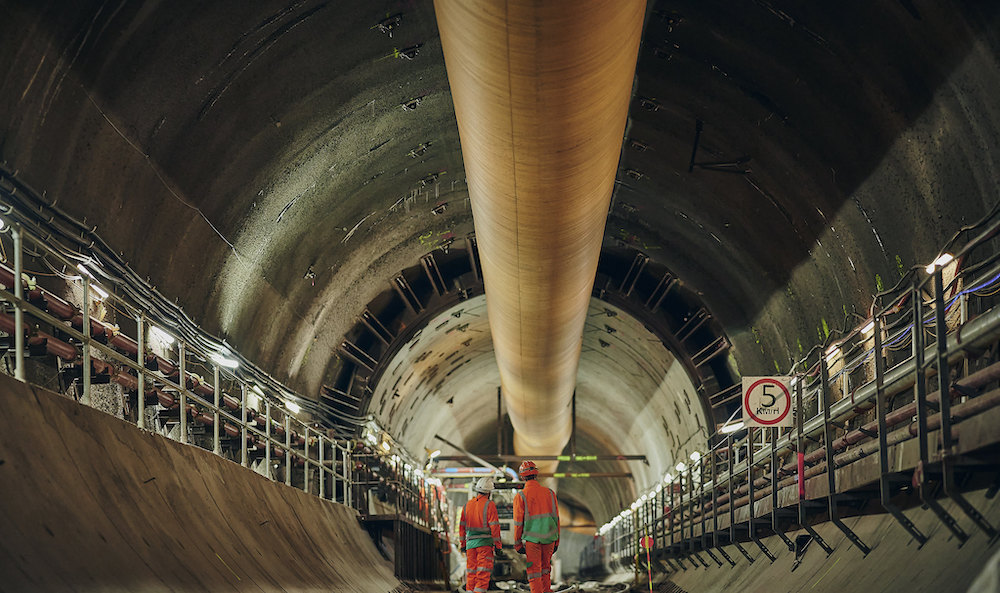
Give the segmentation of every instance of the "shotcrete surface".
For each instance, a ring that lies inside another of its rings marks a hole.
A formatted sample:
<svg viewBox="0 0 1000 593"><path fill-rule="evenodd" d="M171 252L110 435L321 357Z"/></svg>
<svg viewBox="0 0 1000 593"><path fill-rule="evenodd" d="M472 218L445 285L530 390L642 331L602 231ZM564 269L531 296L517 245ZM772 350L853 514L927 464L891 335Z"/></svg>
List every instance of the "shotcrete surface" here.
<svg viewBox="0 0 1000 593"><path fill-rule="evenodd" d="M153 434L56 394L0 376L0 502L0 592L66 591L186 591L389 592L400 586L349 508L273 482L209 452Z"/></svg>

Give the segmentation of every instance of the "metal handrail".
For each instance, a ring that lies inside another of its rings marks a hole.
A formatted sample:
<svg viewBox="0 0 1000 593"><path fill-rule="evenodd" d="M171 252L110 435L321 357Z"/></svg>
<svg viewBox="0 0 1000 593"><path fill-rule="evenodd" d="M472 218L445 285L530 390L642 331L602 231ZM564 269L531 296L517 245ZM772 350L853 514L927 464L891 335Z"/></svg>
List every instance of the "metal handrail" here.
<svg viewBox="0 0 1000 593"><path fill-rule="evenodd" d="M178 368L176 381L161 373L147 369L145 365L145 317L142 310L109 291L105 299L119 306L136 319L138 355L134 360L91 336L91 285L101 286L96 279L83 275L82 331L75 329L72 324L43 310L24 298L23 244L26 238L34 246L71 268L75 264L54 249L50 249L43 239L15 223L10 227L14 245L14 291L0 289L0 299L13 305L15 316L15 378L25 382L25 312L42 323L50 325L81 344L82 386L81 401L88 405L91 401L91 362L96 351L106 361L113 362L135 373L137 381L137 426L145 428L145 398L148 385L166 392L173 391L179 395L178 407L181 425L180 440L186 442L189 404L197 404L213 415L213 452L221 455L220 432L222 421L229 422L241 430L240 463L248 467L248 435L264 443L268 461L271 448L283 451L286 479L288 484L293 457L302 459L306 468L311 467L318 471L319 492L313 493L326 499L326 484L332 479L331 493L335 498L339 485L346 505L351 499L350 442L332 439L284 411L285 442L270 435L272 418L268 408L266 430L260 431L248 418L247 392L253 388L249 383L217 363L211 364L209 355L185 343L181 338L164 329L178 344L178 360L174 363ZM192 376L186 367L189 353L202 359L199 366L212 369L214 380L211 387L215 397L211 400L187 388L187 379ZM221 403L223 378L238 385L241 391L239 418ZM299 450L290 441L293 427L305 440ZM302 489L308 493L310 489L309 472L304 472ZM327 467L324 458L328 448L334 458L332 467ZM262 399L271 407L271 398L265 395ZM267 477L275 479L269 468ZM337 462L341 464L342 472L337 471ZM316 451L315 459L311 451L314 447Z"/></svg>
<svg viewBox="0 0 1000 593"><path fill-rule="evenodd" d="M755 481L766 480L772 500L771 527L788 546L792 543L776 526L778 478L787 474L787 466L778 466L778 457L794 450L802 454L804 437L819 443L826 453L825 473L829 482L829 517L865 555L870 548L839 519L836 502L840 490L836 487L833 429L875 407L880 426L877 434L864 433L879 442L883 505L921 545L927 539L887 500L885 451L886 445L885 400L913 387L919 424L917 437L926 451L927 430L927 394L922 377L933 371L938 374L943 438L950 443L950 417L945 419L950 381L942 371L966 357L967 352L996 341L1000 333L1000 307L994 307L968 322L967 317L969 295L988 286L992 288L1000 279L1000 257L993 255L957 273L946 286L943 281L943 265L937 265L926 278L914 278L911 287L882 292L879 297L894 295L891 305L874 308L874 337L863 337L836 357L844 363L831 377L827 372L826 343L813 349L794 368L818 352L820 360L813 366L820 378L805 388L802 374L797 375L798 428L782 433L775 428L771 439L765 439L765 431L749 429L745 437L737 441L732 436L708 442L708 452L669 483L662 484L627 510L589 546L608 551L610 559L624 568L639 550L639 537L648 533L667 545L671 553L665 558L683 564L682 557L696 565L710 566L696 552L703 551L720 566L724 565L712 549L734 564L718 542L718 491L729 487L730 541L749 561L750 557L735 538L733 512L735 507L734 484L741 484L741 492L749 494L750 524L763 517L754 517ZM957 492L947 449L941 461L945 474L945 493L991 538L997 531ZM844 383L844 397L831 403L829 387L843 380L874 355L876 359L875 377L846 394L849 383ZM913 353L886 371L883 363L891 345L907 338L907 332L914 332ZM1000 219L967 243L954 258L957 263L1000 233ZM951 516L922 493L923 500L962 542L967 537ZM951 307L960 306L961 326L946 334L946 318L952 318ZM832 550L804 520L801 500L799 522L828 553ZM923 292L933 282L934 308L922 309ZM927 326L936 324L935 342L925 346L922 338ZM750 528L751 539L769 559L775 558ZM818 404L816 414L803 418L805 400ZM861 334L858 328L837 343L842 346ZM880 325L881 319L897 313L901 314L886 327ZM976 227L968 227L963 232L984 226L1000 209L996 209ZM908 298L915 303L910 313L904 305ZM716 522L708 534L705 520ZM946 302L945 291L955 293ZM874 338L874 347L863 348ZM701 534L694 533L700 523ZM710 501L711 511L704 510Z"/></svg>

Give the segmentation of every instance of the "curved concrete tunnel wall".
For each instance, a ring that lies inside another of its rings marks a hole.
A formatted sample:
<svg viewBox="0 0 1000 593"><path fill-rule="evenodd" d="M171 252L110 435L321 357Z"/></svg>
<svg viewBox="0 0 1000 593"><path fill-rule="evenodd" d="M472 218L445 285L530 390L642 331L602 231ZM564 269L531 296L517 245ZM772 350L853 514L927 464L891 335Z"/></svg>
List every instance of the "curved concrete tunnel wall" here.
<svg viewBox="0 0 1000 593"><path fill-rule="evenodd" d="M387 16L383 6L307 3L277 9L240 3L125 5L115 8L96 2L5 5L0 60L0 162L61 206L90 224L204 325L305 392L315 394L337 366L336 345L362 307L441 237L473 230L458 135L431 3L400 5L403 21L390 38L372 27ZM669 266L686 285L699 294L733 340L732 360L747 375L783 368L853 308L864 314L878 285L891 285L906 267L928 262L954 230L976 219L996 201L1000 146L1000 27L997 4L868 2L848 13L827 6L754 3L721 12L711 3L654 1L641 50L629 132L604 241L634 246ZM752 158L750 176L688 168L696 118L704 122L698 161ZM423 43L413 61L391 57L394 47ZM400 107L419 97L415 111Z"/></svg>
<svg viewBox="0 0 1000 593"><path fill-rule="evenodd" d="M649 463L602 462L601 466L562 467L559 471L634 472L633 480L602 478L576 484L560 482L560 489L590 511L599 525L611 518L640 493L652 487L679 461L686 461L692 452L704 450L707 422L696 399L697 394L683 366L640 321L609 304L591 298L584 333L577 393L578 454L646 454ZM442 449L449 454L458 454L434 438L437 433L451 442L463 443L475 452L496 452L496 391L499 379L486 312L486 298L479 295L436 315L387 365L389 371L377 382L369 409L381 425L398 437L405 448L418 454L426 450Z"/></svg>
<svg viewBox="0 0 1000 593"><path fill-rule="evenodd" d="M102 11L99 3L37 3L10 9L4 23L3 83L2 162L61 206L92 224L199 321L306 392L316 392L336 362L333 352L360 305L378 293L391 276L429 249L422 236L471 231L467 190L432 6L414 3L392 39L371 28L385 13L363 5L247 13L223 3L190 11L176 5ZM871 4L848 23L810 6L793 25L763 8L718 13L698 2L654 3L646 37L672 39L679 49L652 39L641 51L630 135L605 240L638 246L665 263L700 294L734 339L734 357L748 373L769 371L815 340L819 317L836 326L846 303L863 311L875 286L898 277L898 269L925 262L955 228L978 217L993 197L1000 118L993 100L999 88L995 7L942 3L912 14L904 6ZM752 178L702 170L686 173L696 116L705 120L702 149L706 157L752 156ZM395 45L423 41L418 60L385 59ZM850 26L859 21L891 34L869 39ZM438 201L449 206L442 216L430 212ZM712 37L734 39L730 45L710 45ZM399 106L419 98L415 111ZM767 32L767 43L749 43Z"/></svg>

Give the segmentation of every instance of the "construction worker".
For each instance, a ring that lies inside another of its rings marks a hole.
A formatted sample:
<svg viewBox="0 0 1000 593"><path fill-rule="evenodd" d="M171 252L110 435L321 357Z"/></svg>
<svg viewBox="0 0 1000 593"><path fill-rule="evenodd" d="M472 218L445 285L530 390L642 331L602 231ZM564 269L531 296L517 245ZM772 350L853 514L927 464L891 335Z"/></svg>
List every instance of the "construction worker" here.
<svg viewBox="0 0 1000 593"><path fill-rule="evenodd" d="M533 461L524 461L520 466L518 474L525 483L523 490L517 493L514 499L515 550L519 553L527 553L527 573L531 593L551 593L551 557L559 545L560 533L557 503L555 493L537 482L538 469Z"/></svg>
<svg viewBox="0 0 1000 593"><path fill-rule="evenodd" d="M466 556L467 572L466 591L484 593L488 590L494 563L494 548L499 551L502 547L497 506L489 499L494 487L493 478L484 477L477 482L474 488L477 495L467 503L463 509L459 525L460 545L461 549Z"/></svg>

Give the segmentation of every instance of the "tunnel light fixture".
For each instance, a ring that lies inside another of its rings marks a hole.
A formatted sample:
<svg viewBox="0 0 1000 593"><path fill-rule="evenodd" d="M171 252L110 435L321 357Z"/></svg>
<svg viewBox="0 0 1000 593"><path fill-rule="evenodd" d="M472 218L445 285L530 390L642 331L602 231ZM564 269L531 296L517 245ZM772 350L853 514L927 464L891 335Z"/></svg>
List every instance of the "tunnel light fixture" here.
<svg viewBox="0 0 1000 593"><path fill-rule="evenodd" d="M390 451L391 447L388 441L382 441L381 446L382 449L386 452Z"/></svg>
<svg viewBox="0 0 1000 593"><path fill-rule="evenodd" d="M657 495L663 490L663 485L664 484L661 483L657 484L654 490L656 496Z"/></svg>
<svg viewBox="0 0 1000 593"><path fill-rule="evenodd" d="M377 444L377 440L374 434L370 432L367 432L366 437L366 439L373 445Z"/></svg>
<svg viewBox="0 0 1000 593"><path fill-rule="evenodd" d="M668 484L672 482L673 478L672 474L668 473L666 473L664 477L663 483Z"/></svg>
<svg viewBox="0 0 1000 593"><path fill-rule="evenodd" d="M92 274L82 263L78 263L77 265L77 269L83 274L81 275L91 278L95 278Z"/></svg>
<svg viewBox="0 0 1000 593"><path fill-rule="evenodd" d="M933 274L937 268L942 268L951 262L955 257L949 253L943 253L936 258L933 262L925 267L926 274Z"/></svg>
<svg viewBox="0 0 1000 593"><path fill-rule="evenodd" d="M240 362L221 353L215 353L210 356L210 358L213 362L222 367L230 369L237 369Z"/></svg>
<svg viewBox="0 0 1000 593"><path fill-rule="evenodd" d="M727 434L731 433L736 432L744 428L744 421L737 421L739 422L730 423L725 425L720 428L719 432L723 434Z"/></svg>
<svg viewBox="0 0 1000 593"><path fill-rule="evenodd" d="M641 496L640 501L641 502L643 503L647 501L648 500L648 496L644 494L644 495Z"/></svg>
<svg viewBox="0 0 1000 593"><path fill-rule="evenodd" d="M630 507L632 511L633 511L637 510L639 506L639 502L637 501L636 501L632 503Z"/></svg>
<svg viewBox="0 0 1000 593"><path fill-rule="evenodd" d="M682 472L686 470L687 468L686 464L682 461L677 464L675 468L678 472Z"/></svg>
<svg viewBox="0 0 1000 593"><path fill-rule="evenodd" d="M0 232L5 231L8 226L7 222L2 218L0 218Z"/></svg>
<svg viewBox="0 0 1000 593"><path fill-rule="evenodd" d="M696 451L695 451L690 454L690 458L693 462L697 463L701 458L701 456L700 452Z"/></svg>
<svg viewBox="0 0 1000 593"><path fill-rule="evenodd" d="M90 283L90 290L97 294L97 300L104 300L109 297L109 293L104 290L94 283Z"/></svg>
<svg viewBox="0 0 1000 593"><path fill-rule="evenodd" d="M441 455L441 453L442 453L440 449L437 449L430 453L429 457L430 459L434 459Z"/></svg>
<svg viewBox="0 0 1000 593"><path fill-rule="evenodd" d="M160 328L156 326L150 326L150 334L156 339L165 345L168 346L172 345L176 340L169 334Z"/></svg>
<svg viewBox="0 0 1000 593"><path fill-rule="evenodd" d="M289 400L285 400L285 408L294 414L297 414L301 412L301 408L298 404L294 402Z"/></svg>
<svg viewBox="0 0 1000 593"><path fill-rule="evenodd" d="M826 352L826 361L828 364L835 360L840 353L839 345L835 343L828 348Z"/></svg>
<svg viewBox="0 0 1000 593"><path fill-rule="evenodd" d="M866 336L871 334L873 332L875 325L874 319L872 319L867 321L867 322L861 329L861 333Z"/></svg>

